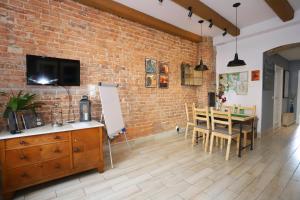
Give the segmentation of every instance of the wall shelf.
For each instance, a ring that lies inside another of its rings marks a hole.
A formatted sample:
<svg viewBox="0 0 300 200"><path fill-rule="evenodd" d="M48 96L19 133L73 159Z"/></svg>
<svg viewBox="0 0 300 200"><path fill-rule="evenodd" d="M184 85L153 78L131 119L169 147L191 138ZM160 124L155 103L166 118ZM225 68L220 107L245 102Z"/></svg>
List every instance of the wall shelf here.
<svg viewBox="0 0 300 200"><path fill-rule="evenodd" d="M182 63L181 66L181 85L190 86L201 86L203 82L203 76L202 72L199 72L194 70L194 66L190 66L192 65L186 63Z"/></svg>

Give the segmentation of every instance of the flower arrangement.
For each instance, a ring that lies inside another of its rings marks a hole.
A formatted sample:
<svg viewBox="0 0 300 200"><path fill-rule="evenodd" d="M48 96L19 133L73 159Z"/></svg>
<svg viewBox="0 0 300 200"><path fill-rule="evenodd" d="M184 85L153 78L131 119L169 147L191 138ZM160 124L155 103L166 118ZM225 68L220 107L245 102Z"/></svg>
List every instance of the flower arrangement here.
<svg viewBox="0 0 300 200"><path fill-rule="evenodd" d="M224 89L226 88L222 88L222 86L220 85L218 90L216 94L216 96L218 100L218 109L220 109L221 111L222 106L227 100L226 96L224 94Z"/></svg>

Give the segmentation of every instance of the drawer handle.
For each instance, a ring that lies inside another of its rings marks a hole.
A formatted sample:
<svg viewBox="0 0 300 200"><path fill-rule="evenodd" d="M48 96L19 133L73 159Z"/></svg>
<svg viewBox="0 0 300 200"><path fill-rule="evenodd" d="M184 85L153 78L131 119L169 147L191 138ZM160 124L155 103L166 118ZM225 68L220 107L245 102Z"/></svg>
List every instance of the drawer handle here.
<svg viewBox="0 0 300 200"><path fill-rule="evenodd" d="M57 140L61 139L61 137L57 135L53 138Z"/></svg>
<svg viewBox="0 0 300 200"><path fill-rule="evenodd" d="M21 176L22 178L29 177L27 173L25 173L25 172L21 174Z"/></svg>
<svg viewBox="0 0 300 200"><path fill-rule="evenodd" d="M61 167L61 165L60 164L56 164L55 167L56 169L60 169Z"/></svg>
<svg viewBox="0 0 300 200"><path fill-rule="evenodd" d="M28 143L26 142L22 140L23 141L18 142L22 145L26 145Z"/></svg>
<svg viewBox="0 0 300 200"><path fill-rule="evenodd" d="M27 156L23 155L21 155L20 158L20 160L26 160L27 158Z"/></svg>
<svg viewBox="0 0 300 200"><path fill-rule="evenodd" d="M56 153L60 153L61 152L60 149L57 148L57 150L56 148L54 152Z"/></svg>
<svg viewBox="0 0 300 200"><path fill-rule="evenodd" d="M80 148L76 147L75 146L73 151L77 153L78 152L80 152Z"/></svg>

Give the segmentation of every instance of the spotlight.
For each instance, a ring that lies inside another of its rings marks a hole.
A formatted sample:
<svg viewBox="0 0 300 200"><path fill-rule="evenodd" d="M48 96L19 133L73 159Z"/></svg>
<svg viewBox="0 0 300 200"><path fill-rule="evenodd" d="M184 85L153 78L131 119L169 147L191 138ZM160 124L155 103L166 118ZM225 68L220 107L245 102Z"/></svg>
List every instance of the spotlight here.
<svg viewBox="0 0 300 200"><path fill-rule="evenodd" d="M199 20L198 23L202 24L204 21L205 20Z"/></svg>
<svg viewBox="0 0 300 200"><path fill-rule="evenodd" d="M224 36L227 35L227 29L226 28L223 29L224 31L222 35Z"/></svg>
<svg viewBox="0 0 300 200"><path fill-rule="evenodd" d="M188 7L189 12L188 13L188 17L190 17L191 18L193 14L191 5L190 7Z"/></svg>
<svg viewBox="0 0 300 200"><path fill-rule="evenodd" d="M209 19L211 20L207 20L210 22L209 27L210 28L212 28L213 24L214 26L212 19Z"/></svg>
<svg viewBox="0 0 300 200"><path fill-rule="evenodd" d="M163 0L157 0L161 3L163 3Z"/></svg>

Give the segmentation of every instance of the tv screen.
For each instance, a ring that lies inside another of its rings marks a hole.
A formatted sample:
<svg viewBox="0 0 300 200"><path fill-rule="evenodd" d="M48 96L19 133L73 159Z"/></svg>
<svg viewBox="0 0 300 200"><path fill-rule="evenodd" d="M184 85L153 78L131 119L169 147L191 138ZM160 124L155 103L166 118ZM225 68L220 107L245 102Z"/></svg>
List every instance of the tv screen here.
<svg viewBox="0 0 300 200"><path fill-rule="evenodd" d="M50 85L73 86L80 86L80 60L72 60L55 58L38 56L32 55L26 55L27 77L27 85Z"/></svg>

